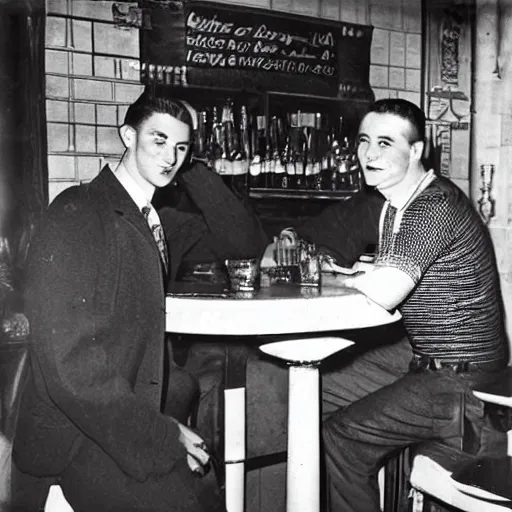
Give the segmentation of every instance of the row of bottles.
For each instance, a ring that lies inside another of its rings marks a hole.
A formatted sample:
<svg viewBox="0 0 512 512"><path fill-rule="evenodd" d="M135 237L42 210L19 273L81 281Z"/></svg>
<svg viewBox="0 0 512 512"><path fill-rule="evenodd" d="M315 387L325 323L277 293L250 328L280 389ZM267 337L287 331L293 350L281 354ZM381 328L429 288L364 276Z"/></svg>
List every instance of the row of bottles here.
<svg viewBox="0 0 512 512"><path fill-rule="evenodd" d="M344 136L341 116L337 127L330 125L326 116L320 113L297 112L271 116L269 122L265 115L249 113L245 104L236 109L229 99L222 107L214 106L199 112L198 130L195 145L195 158L205 162L228 181L229 186L241 192L245 188L333 191L358 191L361 185L361 176L356 156L348 137Z"/></svg>
<svg viewBox="0 0 512 512"><path fill-rule="evenodd" d="M205 163L223 177L228 186L241 195L247 195L248 179L248 172L252 153L250 145L249 115L246 106L242 105L237 113L232 100L228 99L222 107L216 106L199 111L198 116L198 125L194 149L194 158Z"/></svg>
<svg viewBox="0 0 512 512"><path fill-rule="evenodd" d="M258 129L258 152L251 161L249 169L250 186L254 188L330 191L354 191L360 188L360 174L356 156L347 137L342 137L342 117L339 122L339 128L326 128L326 118L320 113L308 113L298 112L281 117L272 115L268 129L265 116L259 116L257 121Z"/></svg>

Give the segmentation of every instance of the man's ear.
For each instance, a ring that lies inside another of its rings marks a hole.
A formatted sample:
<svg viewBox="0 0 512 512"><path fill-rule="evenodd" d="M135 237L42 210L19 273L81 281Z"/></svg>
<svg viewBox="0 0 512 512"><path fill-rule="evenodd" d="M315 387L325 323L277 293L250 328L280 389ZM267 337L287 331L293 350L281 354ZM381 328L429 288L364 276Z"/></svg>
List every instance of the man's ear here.
<svg viewBox="0 0 512 512"><path fill-rule="evenodd" d="M411 159L417 162L421 161L423 154L425 146L425 143L422 141L417 141L411 144L410 155Z"/></svg>
<svg viewBox="0 0 512 512"><path fill-rule="evenodd" d="M119 129L119 134L122 141L126 149L130 148L134 145L136 138L136 132L134 128L129 125L123 124Z"/></svg>

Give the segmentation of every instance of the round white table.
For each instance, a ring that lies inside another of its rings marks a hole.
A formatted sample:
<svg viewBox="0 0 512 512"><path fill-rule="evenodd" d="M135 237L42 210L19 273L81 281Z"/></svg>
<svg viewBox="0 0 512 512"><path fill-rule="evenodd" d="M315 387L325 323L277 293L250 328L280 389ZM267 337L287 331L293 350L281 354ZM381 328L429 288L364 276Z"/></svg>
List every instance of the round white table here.
<svg viewBox="0 0 512 512"><path fill-rule="evenodd" d="M168 332L208 335L257 335L288 334L351 329L370 327L391 323L401 318L398 312L391 314L359 292L343 286L344 275L324 274L321 288L280 284L261 288L257 293L243 292L236 294L211 294L201 293L169 294L166 299L166 328Z"/></svg>
<svg viewBox="0 0 512 512"><path fill-rule="evenodd" d="M322 359L351 344L341 338L339 343L330 341L328 349L318 356L318 345L311 339L310 350L304 341L308 334L331 331L348 330L378 326L398 321L401 317L399 312L390 313L357 291L343 286L344 275L323 274L320 288L280 284L261 288L258 292L234 294L228 293L209 294L201 292L192 292L180 294L169 294L166 299L166 331L175 333L207 335L250 336L301 334L297 344L287 344L285 352L273 354L267 347L266 352L289 361L295 368L303 366L308 372L314 366L314 374L308 378L310 390L310 403L304 404L304 376L299 372L291 372L289 387L289 411L288 440L319 438L319 418L318 365ZM244 512L245 413L245 387L231 388L225 389L224 436L226 475L226 507L228 512ZM319 443L313 443L317 448L309 455L312 460L307 464L297 456L297 448L288 446L288 474L293 476L293 482L288 478L288 511L319 512ZM298 420L297 404L308 413L310 427L307 433ZM299 503L299 509L289 504Z"/></svg>

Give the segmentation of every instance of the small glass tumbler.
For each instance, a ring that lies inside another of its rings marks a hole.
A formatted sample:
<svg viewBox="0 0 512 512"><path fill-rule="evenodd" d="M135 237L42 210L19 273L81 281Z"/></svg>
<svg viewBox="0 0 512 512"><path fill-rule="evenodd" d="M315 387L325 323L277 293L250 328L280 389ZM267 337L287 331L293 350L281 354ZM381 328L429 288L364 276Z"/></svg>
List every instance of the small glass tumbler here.
<svg viewBox="0 0 512 512"><path fill-rule="evenodd" d="M321 267L320 256L317 247L313 244L311 244L301 241L299 245L299 284L302 286L320 286L321 282Z"/></svg>
<svg viewBox="0 0 512 512"><path fill-rule="evenodd" d="M249 259L227 259L225 262L226 267L229 278L231 290L235 292L244 291L255 291L260 289L260 258L251 258Z"/></svg>

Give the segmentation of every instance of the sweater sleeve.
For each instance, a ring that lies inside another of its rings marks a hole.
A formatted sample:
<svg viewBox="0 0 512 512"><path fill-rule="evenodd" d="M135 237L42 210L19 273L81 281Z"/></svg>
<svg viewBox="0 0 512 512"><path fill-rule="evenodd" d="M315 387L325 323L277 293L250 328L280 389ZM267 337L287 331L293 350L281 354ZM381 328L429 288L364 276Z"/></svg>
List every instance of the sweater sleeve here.
<svg viewBox="0 0 512 512"><path fill-rule="evenodd" d="M261 257L269 241L257 216L252 210L249 204L236 197L232 191L225 185L220 176L202 164L196 164L180 176L180 181L186 190L191 199L199 210L208 228L212 249L220 260L232 258Z"/></svg>

